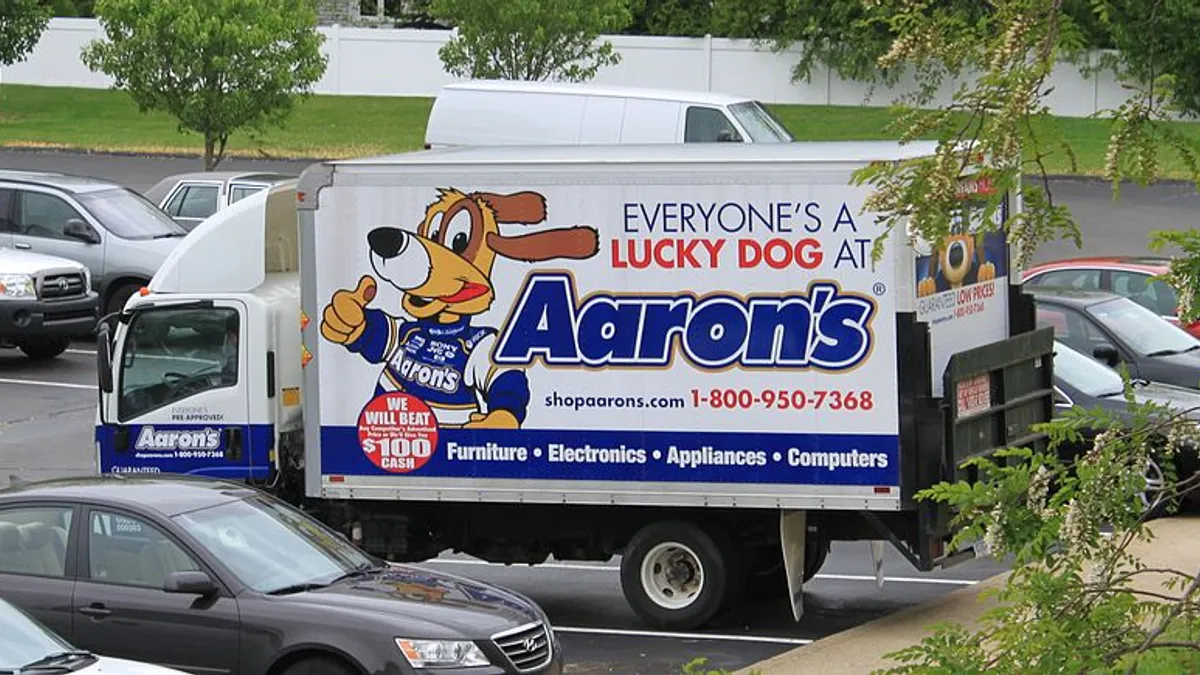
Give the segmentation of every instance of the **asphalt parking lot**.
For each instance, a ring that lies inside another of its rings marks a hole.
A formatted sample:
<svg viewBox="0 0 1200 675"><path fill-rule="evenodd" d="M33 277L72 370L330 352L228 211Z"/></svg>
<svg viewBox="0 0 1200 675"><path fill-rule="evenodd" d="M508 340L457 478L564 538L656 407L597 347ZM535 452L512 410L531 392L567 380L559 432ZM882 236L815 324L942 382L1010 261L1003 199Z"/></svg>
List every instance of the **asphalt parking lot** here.
<svg viewBox="0 0 1200 675"><path fill-rule="evenodd" d="M819 578L807 587L805 619L795 624L784 601L747 608L699 633L677 634L645 630L627 607L618 584L616 563L592 564L561 563L529 568L490 565L451 555L426 564L518 589L542 604L561 634L571 673L610 673L660 675L679 672L680 666L694 657L709 657L711 666L734 669L971 584L1003 569L992 560L973 561L936 574L920 574L890 549L884 569L889 578L882 591L876 588L866 544L836 545ZM32 479L94 471L92 430L95 400L95 345L81 341L56 361L34 365L16 350L0 350L0 486L8 483L10 476ZM1195 192L1179 185L1126 190L1120 203L1113 204L1105 184L1087 181L1060 181L1055 184L1056 195L1071 205L1084 225L1087 254L1144 252L1149 229L1191 226L1199 202ZM197 160L0 152L0 167L55 170L107 178L144 191L165 174L197 169ZM299 172L309 163L231 162L227 168L266 168ZM1071 245L1058 244L1041 249L1035 258L1041 260L1079 253Z"/></svg>

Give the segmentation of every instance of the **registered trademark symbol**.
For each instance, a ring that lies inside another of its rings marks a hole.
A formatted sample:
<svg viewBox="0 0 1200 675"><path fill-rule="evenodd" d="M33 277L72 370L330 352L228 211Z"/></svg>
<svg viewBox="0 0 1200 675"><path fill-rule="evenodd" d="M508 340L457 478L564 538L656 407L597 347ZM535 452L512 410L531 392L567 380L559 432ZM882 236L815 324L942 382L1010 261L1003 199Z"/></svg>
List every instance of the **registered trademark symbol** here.
<svg viewBox="0 0 1200 675"><path fill-rule="evenodd" d="M877 296L882 296L887 290L885 285L881 282L876 282L873 286L873 293Z"/></svg>

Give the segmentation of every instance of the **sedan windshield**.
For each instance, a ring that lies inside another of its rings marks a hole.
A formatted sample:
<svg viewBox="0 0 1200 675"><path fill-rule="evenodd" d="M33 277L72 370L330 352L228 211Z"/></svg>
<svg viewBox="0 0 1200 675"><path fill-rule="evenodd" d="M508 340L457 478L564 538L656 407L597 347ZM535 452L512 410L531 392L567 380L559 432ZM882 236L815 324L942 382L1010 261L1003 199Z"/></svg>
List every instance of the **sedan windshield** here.
<svg viewBox="0 0 1200 675"><path fill-rule="evenodd" d="M182 237L188 232L164 212L136 193L125 188L113 188L91 192L81 193L75 196L104 226L107 230L124 239L142 239Z"/></svg>
<svg viewBox="0 0 1200 675"><path fill-rule="evenodd" d="M1124 382L1117 372L1065 345L1056 341L1054 348L1054 375L1071 387L1091 397L1102 397L1118 395L1124 393Z"/></svg>
<svg viewBox="0 0 1200 675"><path fill-rule="evenodd" d="M788 143L794 140L790 133L785 128L767 109L757 102L751 101L742 103L733 104L729 108L732 114L746 131L754 143Z"/></svg>
<svg viewBox="0 0 1200 675"><path fill-rule="evenodd" d="M73 647L62 639L7 602L0 600L0 670L13 671L54 654L73 651Z"/></svg>
<svg viewBox="0 0 1200 675"><path fill-rule="evenodd" d="M1153 312L1126 298L1117 298L1087 307L1088 313L1114 333L1140 356L1147 357L1177 354L1200 349L1200 341L1183 330L1166 321Z"/></svg>
<svg viewBox="0 0 1200 675"><path fill-rule="evenodd" d="M178 515L173 518L183 529L197 539L244 584L263 593L310 585L323 585L355 572L374 567L378 562L323 525L291 507L272 500L257 497L227 503Z"/></svg>

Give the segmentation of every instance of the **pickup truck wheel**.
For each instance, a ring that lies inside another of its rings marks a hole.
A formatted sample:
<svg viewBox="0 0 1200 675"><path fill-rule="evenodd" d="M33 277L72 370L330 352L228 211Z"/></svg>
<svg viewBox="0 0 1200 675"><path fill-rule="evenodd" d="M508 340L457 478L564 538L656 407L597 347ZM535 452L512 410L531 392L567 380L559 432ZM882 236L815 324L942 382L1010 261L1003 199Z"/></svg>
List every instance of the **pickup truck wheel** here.
<svg viewBox="0 0 1200 675"><path fill-rule="evenodd" d="M109 296L105 304L104 315L120 312L123 308L130 297L136 293L139 287L137 284L124 284L113 291Z"/></svg>
<svg viewBox="0 0 1200 675"><path fill-rule="evenodd" d="M621 565L622 590L631 608L644 622L660 629L689 630L702 626L720 611L731 590L730 562L734 559L732 548L721 535L684 521L664 521L647 525L635 535L623 553Z"/></svg>
<svg viewBox="0 0 1200 675"><path fill-rule="evenodd" d="M20 349L29 358L37 361L54 359L63 353L70 346L70 341L65 338L50 338L44 340L25 342L20 345Z"/></svg>

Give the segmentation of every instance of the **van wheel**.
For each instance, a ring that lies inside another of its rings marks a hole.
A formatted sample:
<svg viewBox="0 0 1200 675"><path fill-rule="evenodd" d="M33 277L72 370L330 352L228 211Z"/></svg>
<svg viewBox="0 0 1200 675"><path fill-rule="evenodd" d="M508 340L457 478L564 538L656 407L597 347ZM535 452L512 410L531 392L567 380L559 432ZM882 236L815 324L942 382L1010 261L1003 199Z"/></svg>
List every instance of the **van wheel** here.
<svg viewBox="0 0 1200 675"><path fill-rule="evenodd" d="M139 285L134 283L127 283L115 289L109 296L104 309L105 315L120 312L123 308L128 300L137 292Z"/></svg>
<svg viewBox="0 0 1200 675"><path fill-rule="evenodd" d="M55 358L62 354L70 346L70 341L65 338L52 338L41 341L21 343L20 347L21 351L29 358L36 361L50 360Z"/></svg>
<svg viewBox="0 0 1200 675"><path fill-rule="evenodd" d="M674 630L691 630L705 624L720 611L732 590L731 585L738 575L731 575L729 563L736 558L728 539L720 533L683 521L662 521L645 526L633 537L623 554L621 564L622 589L628 603L641 620L656 628Z"/></svg>

